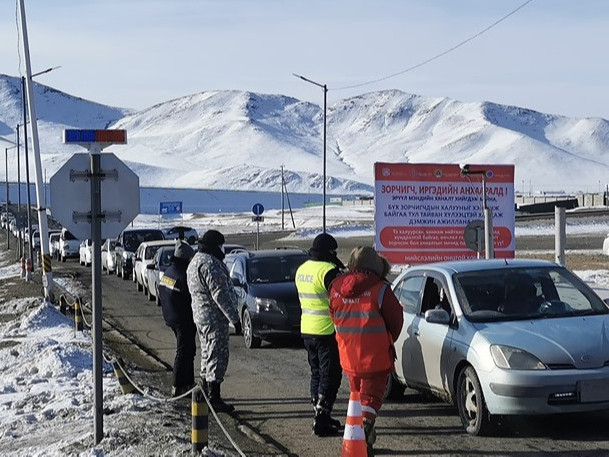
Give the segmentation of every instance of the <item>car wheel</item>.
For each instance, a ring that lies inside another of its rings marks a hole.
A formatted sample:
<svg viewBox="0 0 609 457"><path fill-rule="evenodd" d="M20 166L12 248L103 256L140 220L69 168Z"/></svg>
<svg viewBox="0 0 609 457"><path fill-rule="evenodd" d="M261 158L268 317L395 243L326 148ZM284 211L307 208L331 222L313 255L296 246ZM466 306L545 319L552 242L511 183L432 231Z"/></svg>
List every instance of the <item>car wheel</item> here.
<svg viewBox="0 0 609 457"><path fill-rule="evenodd" d="M161 306L161 303L159 294L158 287L155 286L155 293L156 291L155 298L157 306Z"/></svg>
<svg viewBox="0 0 609 457"><path fill-rule="evenodd" d="M63 255L61 255L61 262L64 263L66 262L66 257Z"/></svg>
<svg viewBox="0 0 609 457"><path fill-rule="evenodd" d="M383 398L386 400L398 400L402 398L405 390L405 386L399 382L394 372L392 372L388 375L385 393Z"/></svg>
<svg viewBox="0 0 609 457"><path fill-rule="evenodd" d="M195 244L196 240L196 238L195 237L191 235L188 239L188 243L191 245Z"/></svg>
<svg viewBox="0 0 609 457"><path fill-rule="evenodd" d="M248 310L246 308L243 312L242 323L242 330L244 338L245 345L248 349L257 348L261 346L261 339L253 334L253 328L251 316Z"/></svg>
<svg viewBox="0 0 609 457"><path fill-rule="evenodd" d="M147 289L138 281L136 281L137 291L143 291L144 294L147 295ZM135 273L134 276L135 278Z"/></svg>
<svg viewBox="0 0 609 457"><path fill-rule="evenodd" d="M473 435L482 436L490 434L493 427L493 423L485 402L479 379L473 367L468 365L459 374L457 386L456 397L457 407L461 421L467 433Z"/></svg>
<svg viewBox="0 0 609 457"><path fill-rule="evenodd" d="M121 276L123 280L127 280L129 279L129 275L126 272L123 265L121 269Z"/></svg>
<svg viewBox="0 0 609 457"><path fill-rule="evenodd" d="M155 297L151 292L149 288L145 287L146 293L147 296L149 301L154 301L155 299Z"/></svg>

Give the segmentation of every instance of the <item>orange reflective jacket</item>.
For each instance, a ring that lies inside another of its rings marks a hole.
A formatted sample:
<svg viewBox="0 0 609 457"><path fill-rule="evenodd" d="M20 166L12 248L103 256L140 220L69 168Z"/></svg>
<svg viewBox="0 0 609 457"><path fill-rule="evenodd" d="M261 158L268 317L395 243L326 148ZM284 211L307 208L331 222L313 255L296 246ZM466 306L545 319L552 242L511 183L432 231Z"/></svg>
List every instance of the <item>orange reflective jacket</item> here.
<svg viewBox="0 0 609 457"><path fill-rule="evenodd" d="M361 282L354 287L350 285L357 283L358 274L349 274L338 277L332 284L330 294L330 311L335 327L340 356L341 367L348 374L361 375L393 371L392 341L380 311L381 301L386 289L389 285L378 278L373 278L369 275Z"/></svg>

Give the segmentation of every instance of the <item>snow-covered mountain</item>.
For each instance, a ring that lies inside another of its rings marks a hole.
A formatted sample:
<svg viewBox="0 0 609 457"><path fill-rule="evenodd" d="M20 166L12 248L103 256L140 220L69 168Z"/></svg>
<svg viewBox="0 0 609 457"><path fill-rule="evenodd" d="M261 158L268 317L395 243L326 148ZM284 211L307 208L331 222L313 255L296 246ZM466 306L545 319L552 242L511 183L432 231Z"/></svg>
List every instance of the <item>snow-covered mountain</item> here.
<svg viewBox="0 0 609 457"><path fill-rule="evenodd" d="M36 99L43 165L50 176L73 153L85 150L60 144L64 128L122 128L128 131L128 144L109 148L139 175L141 186L276 191L280 188L282 173L290 192L321 192L323 163L323 109L316 105L285 96L236 91L212 91L181 97L138 112L100 105L36 84ZM487 163L516 164L515 188L525 190L596 191L608 182L609 122L600 118L576 119L536 112L528 109L485 102L465 103L445 98L428 98L393 90L370 93L342 100L327 108L327 193L369 193L373 184L373 164L378 161L391 162ZM14 127L22 117L19 79L0 74L0 135L14 141ZM9 162L9 176L17 175L13 167Z"/></svg>

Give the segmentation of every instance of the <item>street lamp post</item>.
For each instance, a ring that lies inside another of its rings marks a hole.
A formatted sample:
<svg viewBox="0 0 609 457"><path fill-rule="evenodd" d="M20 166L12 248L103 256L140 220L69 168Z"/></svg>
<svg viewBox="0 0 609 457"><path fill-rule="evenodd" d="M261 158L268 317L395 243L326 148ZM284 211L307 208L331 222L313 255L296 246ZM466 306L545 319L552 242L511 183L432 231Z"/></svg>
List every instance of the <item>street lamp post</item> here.
<svg viewBox="0 0 609 457"><path fill-rule="evenodd" d="M293 73L294 76L319 87L323 90L324 97L323 132L323 211L322 217L323 225L323 232L326 233L326 146L327 140L326 142L327 110L327 93L328 89L326 84L321 84L317 82L311 80L303 76Z"/></svg>

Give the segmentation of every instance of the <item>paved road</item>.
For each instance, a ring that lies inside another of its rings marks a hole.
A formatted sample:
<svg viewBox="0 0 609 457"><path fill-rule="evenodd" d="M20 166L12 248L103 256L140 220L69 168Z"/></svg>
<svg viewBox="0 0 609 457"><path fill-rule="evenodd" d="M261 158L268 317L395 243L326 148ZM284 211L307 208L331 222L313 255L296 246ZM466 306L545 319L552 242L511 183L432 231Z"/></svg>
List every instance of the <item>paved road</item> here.
<svg viewBox="0 0 609 457"><path fill-rule="evenodd" d="M506 420L500 435L488 438L472 437L463 432L455 408L407 389L403 400L385 405L378 422L377 455L422 456L431 455L492 456L609 456L606 426L609 414L578 415L557 417L517 418ZM227 379L223 386L225 394L237 408L233 417L222 415L239 444L247 455L333 456L340 453L342 437L320 439L311 435L312 410L307 396L309 373L305 351L298 340L264 343L260 349L248 350L243 346L242 337L233 335L231 339L231 358ZM132 281L125 281L115 276L103 276L103 315L141 345L152 357L146 356L129 341L106 332L105 337L113 339L116 347L138 366L158 372L158 378L169 385L169 376L165 368L172 363L174 351L173 335L163 323L159 308L137 291ZM80 267L75 260L56 266L56 275L70 273L77 276L86 284L90 281L90 268ZM369 238L338 240L341 245L340 256L345 259L353 245L372 243ZM348 396L347 383L344 379L336 407L337 417L344 416ZM241 433L239 425L245 425L265 439L263 444ZM226 242L253 245L252 235L232 236ZM261 247L284 244L273 240L277 235L260 235ZM582 249L596 248L597 235L582 242ZM518 245L530 245L530 249L541 249L539 241L517 240ZM210 427L213 440L222 439L213 423ZM306 249L308 242L289 242ZM550 237L540 237L542 246Z"/></svg>

